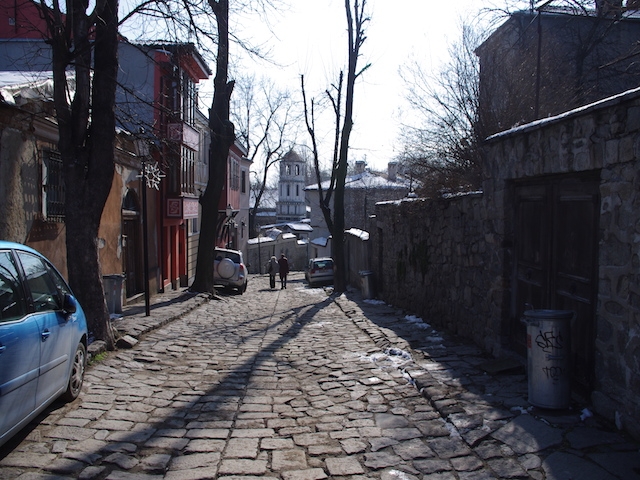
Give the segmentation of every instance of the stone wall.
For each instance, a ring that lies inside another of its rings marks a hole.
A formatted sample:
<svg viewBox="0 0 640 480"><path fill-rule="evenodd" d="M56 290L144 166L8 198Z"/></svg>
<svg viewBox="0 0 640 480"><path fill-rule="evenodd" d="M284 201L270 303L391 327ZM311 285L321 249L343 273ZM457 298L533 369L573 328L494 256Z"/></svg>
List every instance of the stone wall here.
<svg viewBox="0 0 640 480"><path fill-rule="evenodd" d="M377 227L372 236L372 252L382 252L378 259L372 262L375 279L375 289L385 301L413 312L437 328L443 328L471 339L491 353L498 354L501 348L500 333L500 322L495 322L489 314L501 304L502 291L493 287L501 284L501 275L496 276L490 267L491 259L487 248L486 217L482 194L474 193L446 199L418 199L378 203L376 210Z"/></svg>
<svg viewBox="0 0 640 480"><path fill-rule="evenodd" d="M379 296L386 301L416 313L434 325L469 338L495 355L509 349L504 330L509 314L513 226L512 188L515 181L544 179L554 175L574 175L589 171L600 179L600 201L598 261L598 299L596 309L594 385L591 398L593 408L640 439L640 88L601 102L504 132L489 139L486 153L484 193L446 199L381 203L376 206L376 228L372 230L373 267Z"/></svg>
<svg viewBox="0 0 640 480"><path fill-rule="evenodd" d="M492 139L489 145L489 159L485 187L487 206L496 224L507 225L509 216L504 200L510 179L543 177L548 175L598 171L600 180L600 202L598 264L598 299L596 311L595 366L595 383L591 398L596 409L640 438L640 312L638 272L640 261L638 256L640 213L640 90L635 90L572 112L506 132ZM492 249L498 253L501 247L493 245Z"/></svg>

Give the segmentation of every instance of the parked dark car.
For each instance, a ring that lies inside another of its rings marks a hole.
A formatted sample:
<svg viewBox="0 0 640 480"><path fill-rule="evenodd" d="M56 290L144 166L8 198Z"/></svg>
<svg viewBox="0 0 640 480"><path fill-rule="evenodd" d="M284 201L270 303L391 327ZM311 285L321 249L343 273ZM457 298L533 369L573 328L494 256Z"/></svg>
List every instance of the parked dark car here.
<svg viewBox="0 0 640 480"><path fill-rule="evenodd" d="M241 251L221 248L215 248L214 273L214 284L223 286L227 288L236 288L241 295L246 291L248 282L247 275L247 269L243 261L243 256Z"/></svg>
<svg viewBox="0 0 640 480"><path fill-rule="evenodd" d="M79 396L85 372L88 333L85 314L64 279L46 258L33 249L17 243L0 241L0 446L27 424L57 398L62 397L66 401L73 401Z"/></svg>
<svg viewBox="0 0 640 480"><path fill-rule="evenodd" d="M334 274L334 263L332 258L328 257L322 257L320 258L310 259L305 272L305 278L309 285L310 286L323 283L329 284L333 282Z"/></svg>

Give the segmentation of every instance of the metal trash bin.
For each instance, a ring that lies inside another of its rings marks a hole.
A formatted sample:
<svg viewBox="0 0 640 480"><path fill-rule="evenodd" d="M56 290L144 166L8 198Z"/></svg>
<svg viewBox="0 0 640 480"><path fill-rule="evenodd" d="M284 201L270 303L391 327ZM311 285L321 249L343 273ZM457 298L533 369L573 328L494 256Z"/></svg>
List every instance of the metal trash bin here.
<svg viewBox="0 0 640 480"><path fill-rule="evenodd" d="M364 299L373 299L373 271L360 271L359 273L361 280L361 294Z"/></svg>
<svg viewBox="0 0 640 480"><path fill-rule="evenodd" d="M530 404L541 408L558 409L569 408L571 399L571 348L570 327L571 321L575 316L574 311L562 310L534 310L525 311L523 320L527 325L528 381L528 400Z"/></svg>
<svg viewBox="0 0 640 480"><path fill-rule="evenodd" d="M122 313L122 288L125 275L122 274L103 275L103 284L108 311L111 314L118 313Z"/></svg>

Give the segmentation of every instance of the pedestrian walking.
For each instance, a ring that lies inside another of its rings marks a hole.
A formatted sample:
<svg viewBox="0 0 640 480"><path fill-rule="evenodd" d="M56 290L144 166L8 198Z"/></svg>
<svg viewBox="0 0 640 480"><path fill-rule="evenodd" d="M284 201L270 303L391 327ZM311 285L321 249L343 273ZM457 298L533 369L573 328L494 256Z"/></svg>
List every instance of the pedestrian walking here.
<svg viewBox="0 0 640 480"><path fill-rule="evenodd" d="M270 286L271 289L275 288L276 276L279 272L279 267L280 269L279 263L275 256L272 256L268 263L268 267L267 269L269 274Z"/></svg>
<svg viewBox="0 0 640 480"><path fill-rule="evenodd" d="M279 267L279 273L281 284L281 289L286 289L287 275L289 272L289 264L287 259L284 253L282 253L278 261Z"/></svg>

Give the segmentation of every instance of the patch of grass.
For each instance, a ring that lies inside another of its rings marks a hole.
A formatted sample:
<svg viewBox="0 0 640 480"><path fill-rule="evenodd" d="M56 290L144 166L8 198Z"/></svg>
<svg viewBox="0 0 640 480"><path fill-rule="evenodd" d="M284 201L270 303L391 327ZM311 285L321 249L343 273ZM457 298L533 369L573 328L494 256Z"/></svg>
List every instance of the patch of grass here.
<svg viewBox="0 0 640 480"><path fill-rule="evenodd" d="M100 362L106 359L109 353L105 352L101 352L96 355L91 357L89 361L89 365L92 365Z"/></svg>

